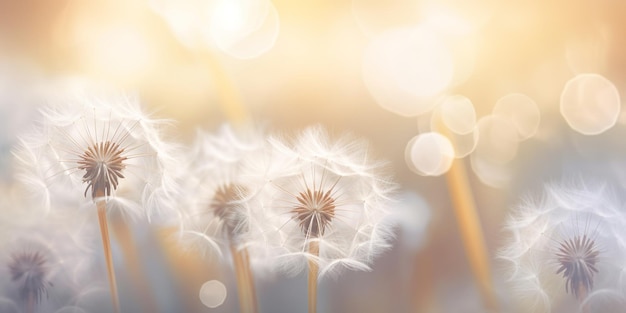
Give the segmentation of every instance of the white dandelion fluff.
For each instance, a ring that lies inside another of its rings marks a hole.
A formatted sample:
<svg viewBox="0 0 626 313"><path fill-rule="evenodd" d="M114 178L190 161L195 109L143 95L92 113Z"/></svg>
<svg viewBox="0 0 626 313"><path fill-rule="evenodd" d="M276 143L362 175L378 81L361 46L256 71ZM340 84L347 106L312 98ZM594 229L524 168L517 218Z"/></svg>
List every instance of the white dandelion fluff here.
<svg viewBox="0 0 626 313"><path fill-rule="evenodd" d="M626 219L618 201L606 185L587 185L571 186L552 184L545 186L545 193L541 199L527 199L513 211L506 224L505 229L510 236L507 243L501 250L499 256L506 263L513 292L521 305L531 312L622 312L626 301L624 290L624 281L619 277L624 270L626 262L626 243L623 230L626 225Z"/></svg>
<svg viewBox="0 0 626 313"><path fill-rule="evenodd" d="M221 255L224 247L241 245L242 237L248 230L248 225L246 209L242 204L247 192L252 189L250 182L242 179L241 172L242 161L246 158L261 154L266 142L263 131L255 130L234 130L231 125L225 124L215 134L204 131L199 131L189 153L185 165L184 172L181 176L185 177L183 189L185 195L181 197L181 226L182 242L207 253L215 253Z"/></svg>
<svg viewBox="0 0 626 313"><path fill-rule="evenodd" d="M267 157L281 162L274 165L275 170L267 171L262 176L265 181L254 195L254 199L245 203L251 206L251 244L257 256L272 268L292 274L298 273L306 267L309 261L319 266L319 277L325 276L340 269L369 270L374 257L389 247L392 235L392 224L387 223L395 186L384 172L385 164L370 159L367 143L348 136L333 141L323 127L310 127L303 131L293 143L286 143L276 138L270 139L274 157Z"/></svg>
<svg viewBox="0 0 626 313"><path fill-rule="evenodd" d="M169 122L151 118L142 111L136 98L129 96L112 97L72 96L49 105L42 110L43 119L39 128L31 133L21 137L21 143L14 153L21 166L20 178L32 187L35 194L40 195L45 207L49 208L53 197L76 200L83 206L90 206L98 200L106 200L108 209L118 209L125 213L153 215L171 207L173 193L176 189L172 168L176 163L171 145L161 139L163 128Z"/></svg>
<svg viewBox="0 0 626 313"><path fill-rule="evenodd" d="M0 280L0 295L8 299L23 312L53 312L65 305L71 305L74 298L82 288L96 281L97 276L93 276L94 254L90 247L95 233L86 232L81 227L84 222L81 215L67 216L61 218L57 215L44 217L35 210L27 208L30 204L26 202L13 190L3 190L0 214L0 223L4 233L0 240L0 277L7 278Z"/></svg>

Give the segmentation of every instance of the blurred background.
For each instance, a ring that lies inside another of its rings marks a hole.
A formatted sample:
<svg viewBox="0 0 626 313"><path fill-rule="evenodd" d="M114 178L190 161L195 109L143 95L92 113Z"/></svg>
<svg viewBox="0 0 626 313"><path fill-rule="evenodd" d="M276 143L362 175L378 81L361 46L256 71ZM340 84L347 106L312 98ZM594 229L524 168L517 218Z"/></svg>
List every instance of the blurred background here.
<svg viewBox="0 0 626 313"><path fill-rule="evenodd" d="M620 190L626 186L626 153L623 143L626 121L620 96L626 91L626 28L624 24L626 1L457 0L273 0L0 0L0 168L5 189L13 184L11 151L18 137L38 119L37 107L45 104L48 90L88 82L136 93L155 115L176 121L172 138L190 144L196 129L215 130L224 123L249 120L286 135L313 124L323 124L333 133L349 132L369 139L376 157L389 160L400 188L398 235L391 250L376 260L372 272L347 272L336 279L322 280L320 287L319 312L486 312L467 257L453 204L448 169L459 163L474 198L501 312L514 312L495 254L503 242L501 228L509 210L525 195L537 193L545 182L574 177L611 182ZM237 310L235 279L230 265L178 249L160 227L141 222L131 225L139 259L160 312L232 312ZM258 278L257 283L260 312L306 312L306 274L294 277ZM139 312L141 307L119 251L115 252L123 311ZM226 287L225 302L212 309L202 304L199 294L202 284L216 279ZM84 300L87 313L102 302Z"/></svg>

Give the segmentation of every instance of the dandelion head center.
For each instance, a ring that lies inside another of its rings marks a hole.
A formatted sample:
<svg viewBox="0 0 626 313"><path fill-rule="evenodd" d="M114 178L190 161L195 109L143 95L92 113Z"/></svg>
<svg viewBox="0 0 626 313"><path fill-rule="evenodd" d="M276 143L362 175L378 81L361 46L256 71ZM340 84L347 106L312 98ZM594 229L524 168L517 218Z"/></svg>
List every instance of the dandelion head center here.
<svg viewBox="0 0 626 313"><path fill-rule="evenodd" d="M110 141L107 141L94 144L86 149L78 162L78 169L86 171L81 180L87 184L84 195L91 189L93 199L103 195L110 196L112 190L116 189L119 183L120 178L124 178L122 173L126 166L124 162L128 159L123 154L125 150L118 144Z"/></svg>
<svg viewBox="0 0 626 313"><path fill-rule="evenodd" d="M557 274L562 274L566 281L566 292L575 294L576 298L584 297L593 287L594 274L598 273L597 265L599 253L595 241L586 235L581 235L565 240L561 242L556 253L556 257L559 264Z"/></svg>
<svg viewBox="0 0 626 313"><path fill-rule="evenodd" d="M8 265L12 281L15 282L21 283L19 290L20 297L25 300L32 296L35 301L40 301L43 294L47 292L46 288L49 283L46 281L47 269L45 256L38 252L29 252L13 255Z"/></svg>
<svg viewBox="0 0 626 313"><path fill-rule="evenodd" d="M216 191L210 203L210 208L214 213L214 215L221 219L224 223L227 233L231 235L235 234L242 223L243 219L243 214L241 213L240 206L237 201L242 199L242 193L241 195L242 188L236 184L228 183L219 186Z"/></svg>
<svg viewBox="0 0 626 313"><path fill-rule="evenodd" d="M305 235L312 237L318 237L324 234L325 230L329 225L335 215L335 200L331 195L332 189L328 190L324 192L320 190L312 190L308 189L304 192L300 192L297 197L298 205L294 208L291 211L299 221L300 226Z"/></svg>

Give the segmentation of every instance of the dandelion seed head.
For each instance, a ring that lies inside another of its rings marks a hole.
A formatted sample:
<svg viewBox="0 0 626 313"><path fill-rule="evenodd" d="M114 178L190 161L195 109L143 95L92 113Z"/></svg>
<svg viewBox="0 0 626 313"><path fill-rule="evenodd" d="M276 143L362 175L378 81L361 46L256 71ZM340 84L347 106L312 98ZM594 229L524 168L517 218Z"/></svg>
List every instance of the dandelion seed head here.
<svg viewBox="0 0 626 313"><path fill-rule="evenodd" d="M245 224L245 216L241 211L240 204L237 202L242 200L243 193L245 193L244 188L231 183L230 184L220 185L215 192L210 204L210 210L212 210L217 218L221 219L224 223L224 228L226 235L233 239L240 233L244 227L241 225Z"/></svg>
<svg viewBox="0 0 626 313"><path fill-rule="evenodd" d="M47 261L41 252L21 252L13 255L8 267L10 272L11 280L15 283L19 284L19 293L20 297L23 301L27 301L31 296L38 304L46 293L47 295L47 288L50 284L46 277L48 272L47 265Z"/></svg>
<svg viewBox="0 0 626 313"><path fill-rule="evenodd" d="M130 95L90 94L86 90L84 94L58 95L41 111L42 120L40 126L21 136L21 145L13 151L19 165L19 178L33 188L33 194L43 194L42 199L47 208L53 203L72 201L78 202L103 200L116 203L106 208L118 207L135 217L143 213L149 217L174 209L175 197L179 192L175 168L180 165L175 146L163 140L163 129L169 125L168 121L155 119L140 110L138 99ZM131 203L136 205L122 206Z"/></svg>
<svg viewBox="0 0 626 313"><path fill-rule="evenodd" d="M623 229L626 225L626 219L617 199L608 186L601 184L582 183L572 184L563 183L559 184L546 184L542 197L534 198L526 197L522 203L514 208L507 221L505 229L509 236L506 244L499 250L498 257L505 262L509 282L513 288L515 298L520 300L520 305L526 306L535 312L558 312L570 310L590 301L590 295L602 290L615 291L623 290L623 284L617 276L624 267L626 252L621 241L623 237Z"/></svg>
<svg viewBox="0 0 626 313"><path fill-rule="evenodd" d="M255 266L271 271L293 275L303 270L310 261L319 264L320 276L333 276L343 269L356 270L368 270L375 257L390 247L390 241L393 235L392 219L388 218L394 197L395 186L385 173L385 164L372 158L366 142L348 135L334 138L321 127L317 126L304 129L298 136L290 140L275 136L270 138L267 155L281 155L275 159L284 163L267 162L267 170L256 168L258 176L265 177L265 181L246 205L250 216L250 230L249 249ZM320 253L309 253L310 243L317 243Z"/></svg>
<svg viewBox="0 0 626 313"><path fill-rule="evenodd" d="M262 155L263 148L266 143L263 130L255 128L251 129L235 129L226 123L217 132L199 131L189 149L189 153L182 169L185 178L184 186L183 209L180 216L181 242L185 246L190 246L201 251L223 255L222 250L227 246L244 244L242 235L248 231L248 215L242 203L246 202L257 187L253 181L242 175L243 160L248 157L256 157Z"/></svg>
<svg viewBox="0 0 626 313"><path fill-rule="evenodd" d="M92 198L98 198L98 192L102 192L105 196L111 196L111 189L117 189L120 179L124 177L122 173L125 167L124 161L128 158L123 156L124 149L118 144L110 141L96 143L89 147L80 157L77 169L86 171L82 179L84 183L88 184L85 190L85 197L90 188L92 191Z"/></svg>
<svg viewBox="0 0 626 313"><path fill-rule="evenodd" d="M305 234L312 237L318 237L324 234L325 229L329 226L335 214L335 200L332 196L333 189L326 190L328 191L306 189L306 191L300 192L298 196L296 197L299 205L292 209L292 212L300 222L300 226Z"/></svg>

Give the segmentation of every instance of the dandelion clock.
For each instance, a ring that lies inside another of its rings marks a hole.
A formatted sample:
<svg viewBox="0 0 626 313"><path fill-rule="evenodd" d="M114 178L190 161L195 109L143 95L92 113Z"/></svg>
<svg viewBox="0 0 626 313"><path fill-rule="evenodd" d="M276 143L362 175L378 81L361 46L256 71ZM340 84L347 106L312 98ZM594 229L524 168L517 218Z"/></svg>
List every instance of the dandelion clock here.
<svg viewBox="0 0 626 313"><path fill-rule="evenodd" d="M626 306L626 295L624 291L624 271L626 264L626 244L624 230L626 223L625 215L619 203L606 185L583 185L549 184L544 189L544 194L538 198L526 198L513 212L509 218L505 228L509 236L507 243L500 251L500 258L504 260L508 270L511 289L523 312L622 312Z"/></svg>
<svg viewBox="0 0 626 313"><path fill-rule="evenodd" d="M170 207L175 186L170 170L176 163L171 154L171 147L160 138L166 121L153 119L141 111L137 98L123 95L99 97L87 95L56 99L54 103L42 109L43 119L39 128L21 138L21 145L15 153L22 166L21 177L41 199L44 207L51 208L52 202L76 203L77 208L97 208L110 281L114 309L119 310L111 257L106 215L108 210L116 210L122 213L137 216L144 215L149 217Z"/></svg>
<svg viewBox="0 0 626 313"><path fill-rule="evenodd" d="M273 165L274 170L264 172L265 182L255 195L256 199L246 203L251 206L251 233L253 237L251 244L262 248L256 251L264 251L266 260L274 269L293 274L297 273L308 267L309 279L309 312L316 312L316 293L318 277L327 276L342 269L369 270L374 257L389 247L392 236L392 224L385 218L390 214L395 185L385 173L385 164L371 159L366 141L346 136L333 140L322 127L306 128L293 142L286 142L277 138L271 139L274 158L267 158L281 163Z"/></svg>

